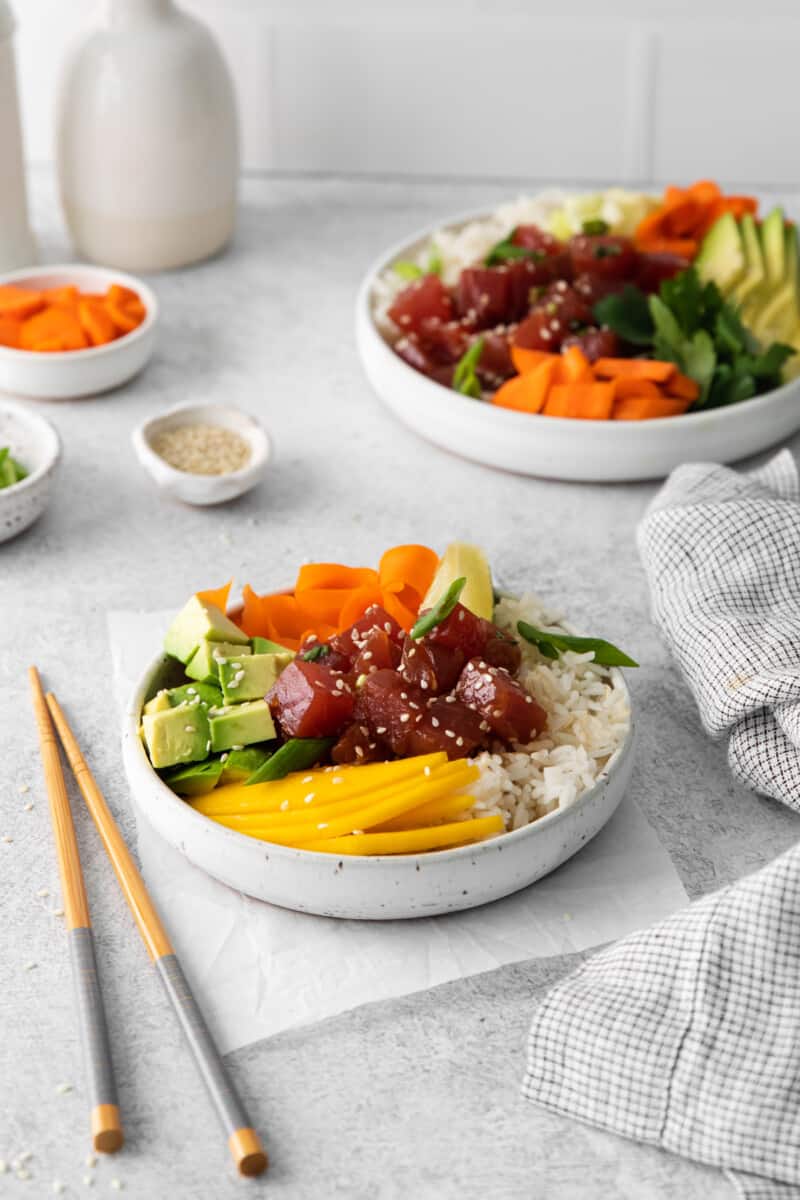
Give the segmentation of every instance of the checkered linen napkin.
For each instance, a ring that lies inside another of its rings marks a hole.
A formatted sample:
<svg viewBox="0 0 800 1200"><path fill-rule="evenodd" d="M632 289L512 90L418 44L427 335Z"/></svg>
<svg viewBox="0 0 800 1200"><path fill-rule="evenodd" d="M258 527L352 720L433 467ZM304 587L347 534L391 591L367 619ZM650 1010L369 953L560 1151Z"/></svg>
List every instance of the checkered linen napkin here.
<svg viewBox="0 0 800 1200"><path fill-rule="evenodd" d="M800 844L760 871L598 954L549 993L533 1015L523 1095L538 1104L614 1132L726 1170L740 1195L750 1200L800 1199ZM640 549L651 586L654 616L693 689L705 728L714 736L729 734L730 762L737 775L754 787L800 810L800 483L792 456L784 451L760 470L744 476L718 466L695 464L674 471L639 528Z"/></svg>

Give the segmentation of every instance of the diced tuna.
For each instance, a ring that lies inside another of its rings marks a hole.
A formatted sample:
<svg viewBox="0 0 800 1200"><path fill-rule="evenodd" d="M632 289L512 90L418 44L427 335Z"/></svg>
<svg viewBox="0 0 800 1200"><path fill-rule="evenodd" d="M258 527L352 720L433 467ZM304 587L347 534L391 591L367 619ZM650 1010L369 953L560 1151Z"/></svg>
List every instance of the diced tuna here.
<svg viewBox="0 0 800 1200"><path fill-rule="evenodd" d="M503 669L492 666L483 658L474 658L466 664L456 688L456 695L462 702L475 710L491 727L495 734L505 741L524 744L536 737L546 725L546 714L534 699Z"/></svg>
<svg viewBox="0 0 800 1200"><path fill-rule="evenodd" d="M332 749L331 756L333 762L340 765L352 763L360 764L385 760L391 756L388 749L382 742L371 735L368 726L354 722L346 729Z"/></svg>
<svg viewBox="0 0 800 1200"><path fill-rule="evenodd" d="M420 721L413 725L407 744L406 754L419 754L445 751L450 759L466 757L487 744L489 736L488 725L479 714L452 696L439 697L428 703Z"/></svg>
<svg viewBox="0 0 800 1200"><path fill-rule="evenodd" d="M396 669L400 663L401 655L401 650L397 642L392 639L383 628L374 627L365 634L352 665L352 672L356 677L362 674L369 674L382 669Z"/></svg>
<svg viewBox="0 0 800 1200"><path fill-rule="evenodd" d="M384 669L369 675L357 691L355 717L358 722L366 725L374 739L380 739L390 746L393 752L401 757L413 752L408 750L410 732L421 722L425 707L424 694L411 687L397 671Z"/></svg>
<svg viewBox="0 0 800 1200"><path fill-rule="evenodd" d="M296 659L283 670L267 697L273 715L277 720L283 734L288 737L329 737L338 734L352 719L354 700L352 689L343 675L334 672L319 662L309 662Z"/></svg>
<svg viewBox="0 0 800 1200"><path fill-rule="evenodd" d="M467 657L461 649L443 646L424 638L416 640L407 635L404 642L400 670L408 683L424 692L428 697L451 691L457 682Z"/></svg>

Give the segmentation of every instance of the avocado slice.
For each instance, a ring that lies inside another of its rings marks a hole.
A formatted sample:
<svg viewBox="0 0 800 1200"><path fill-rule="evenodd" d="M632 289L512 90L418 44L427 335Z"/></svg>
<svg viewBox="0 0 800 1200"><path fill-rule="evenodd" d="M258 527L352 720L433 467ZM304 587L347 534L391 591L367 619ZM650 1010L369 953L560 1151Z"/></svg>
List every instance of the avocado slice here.
<svg viewBox="0 0 800 1200"><path fill-rule="evenodd" d="M732 298L742 306L756 294L762 286L766 277L766 271L758 228L752 214L745 214L740 221L740 228L744 249L746 263L744 273L732 290Z"/></svg>
<svg viewBox="0 0 800 1200"><path fill-rule="evenodd" d="M220 780L223 770L223 764L218 758L182 766L166 772L162 777L172 790L180 795L190 797L206 794L212 790Z"/></svg>
<svg viewBox="0 0 800 1200"><path fill-rule="evenodd" d="M168 710L144 713L142 719L142 730L145 743L153 766L158 769L173 766L180 763L194 762L206 759L211 749L209 722L205 712L198 706L182 704Z"/></svg>
<svg viewBox="0 0 800 1200"><path fill-rule="evenodd" d="M258 636L254 636L251 640L253 654L275 654L288 655L291 660L296 656L294 651L280 644L265 638Z"/></svg>
<svg viewBox="0 0 800 1200"><path fill-rule="evenodd" d="M774 207L764 219L760 228L760 237L766 272L767 281L771 284L776 286L784 280L785 274L785 252L784 233L785 223L783 209Z"/></svg>
<svg viewBox="0 0 800 1200"><path fill-rule="evenodd" d="M209 710L210 742L210 749L215 752L230 750L261 742L272 740L277 736L269 707L265 700L261 699Z"/></svg>
<svg viewBox="0 0 800 1200"><path fill-rule="evenodd" d="M219 667L221 662L229 659L237 663L241 662L242 658L251 654L250 645L239 645L222 641L203 641L189 660L185 667L186 674L191 679L206 683L219 685Z"/></svg>
<svg viewBox="0 0 800 1200"><path fill-rule="evenodd" d="M249 639L218 607L201 599L195 594L175 618L167 631L164 642L164 651L186 665L203 641L249 644Z"/></svg>
<svg viewBox="0 0 800 1200"><path fill-rule="evenodd" d="M147 701L143 707L143 713L152 713L169 710L172 706L170 702L169 694L167 689L161 689L156 695Z"/></svg>
<svg viewBox="0 0 800 1200"><path fill-rule="evenodd" d="M291 661L291 654L255 654L222 660L219 664L219 677L225 702L233 703L264 698L276 681L280 673Z"/></svg>
<svg viewBox="0 0 800 1200"><path fill-rule="evenodd" d="M167 700L172 708L184 703L194 705L198 704L204 708L223 704L223 695L218 685L200 681L196 681L169 689L166 693Z"/></svg>
<svg viewBox="0 0 800 1200"><path fill-rule="evenodd" d="M731 289L744 274L746 265L744 245L738 224L732 213L725 213L714 224L705 236L695 262L695 266L705 281L713 280L725 296L729 294Z"/></svg>
<svg viewBox="0 0 800 1200"><path fill-rule="evenodd" d="M786 225L782 231L783 248L782 257L784 276L775 286L770 297L759 310L757 304L752 306L755 311L746 313L750 317L752 330L765 345L774 341L791 342L800 335L800 299L798 295L798 248L796 227Z"/></svg>
<svg viewBox="0 0 800 1200"><path fill-rule="evenodd" d="M252 745L239 750L232 750L222 757L222 771L219 782L223 785L229 783L242 782L262 767L265 762L271 757L271 753L260 746Z"/></svg>

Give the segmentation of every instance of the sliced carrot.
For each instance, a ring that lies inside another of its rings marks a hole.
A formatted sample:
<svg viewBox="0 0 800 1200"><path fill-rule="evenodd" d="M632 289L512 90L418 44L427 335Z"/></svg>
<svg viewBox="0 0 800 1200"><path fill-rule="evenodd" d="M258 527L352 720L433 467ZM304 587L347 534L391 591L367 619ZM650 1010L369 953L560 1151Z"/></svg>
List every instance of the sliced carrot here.
<svg viewBox="0 0 800 1200"><path fill-rule="evenodd" d="M119 284L111 284L107 290L106 297L111 303L120 305L124 307L134 301L141 303L140 298L136 291Z"/></svg>
<svg viewBox="0 0 800 1200"><path fill-rule="evenodd" d="M417 618L418 608L411 607L403 597L391 592L383 592L382 597L382 604L385 609L406 631L410 631Z"/></svg>
<svg viewBox="0 0 800 1200"><path fill-rule="evenodd" d="M639 359L601 358L594 363L594 371L597 376L611 379L622 378L646 380L657 383L664 383L673 377L677 369L674 363L655 360Z"/></svg>
<svg viewBox="0 0 800 1200"><path fill-rule="evenodd" d="M431 584L439 562L439 556L427 546L413 544L394 547L386 551L381 558L378 571L378 578L381 589L400 594L407 587L412 589L417 593L420 601L425 596Z"/></svg>
<svg viewBox="0 0 800 1200"><path fill-rule="evenodd" d="M117 328L101 302L82 297L78 301L77 308L78 318L83 329L93 346L102 345L115 340L118 335Z"/></svg>
<svg viewBox="0 0 800 1200"><path fill-rule="evenodd" d="M625 398L629 396L640 396L649 395L655 397L660 397L662 393L658 385L648 380L621 377L616 380L617 389L616 394L617 399Z"/></svg>
<svg viewBox="0 0 800 1200"><path fill-rule="evenodd" d="M62 351L83 349L89 347L89 341L74 311L66 308L53 306L45 309L28 318L23 322L20 338L21 348L31 350L55 347Z"/></svg>
<svg viewBox="0 0 800 1200"><path fill-rule="evenodd" d="M557 385L550 390L544 405L541 411L543 415L551 417L568 417L567 394L567 385Z"/></svg>
<svg viewBox="0 0 800 1200"><path fill-rule="evenodd" d="M510 355L513 363L518 373L523 374L532 369L545 359L554 357L550 352L517 346L512 344L510 351Z"/></svg>
<svg viewBox="0 0 800 1200"><path fill-rule="evenodd" d="M55 305L60 306L73 307L77 306L79 295L79 291L77 287L72 285L48 289L45 293L45 297L46 301L49 306Z"/></svg>
<svg viewBox="0 0 800 1200"><path fill-rule="evenodd" d="M592 367L588 359L580 347L576 345L572 345L562 352L555 373L555 380L560 384L583 383L592 382L593 377Z"/></svg>
<svg viewBox="0 0 800 1200"><path fill-rule="evenodd" d="M301 638L309 625L294 596L283 594L257 595L248 584L243 589L243 608L240 628L250 637L263 636L295 650L299 648Z"/></svg>
<svg viewBox="0 0 800 1200"><path fill-rule="evenodd" d="M683 414L688 408L690 400L672 397L653 397L649 395L644 396L630 396L616 401L613 411L613 418L617 420L639 420L675 416Z"/></svg>
<svg viewBox="0 0 800 1200"><path fill-rule="evenodd" d="M319 589L350 589L376 583L378 578L376 572L370 568L355 568L333 563L312 563L301 566L297 576L294 590L296 594Z"/></svg>
<svg viewBox="0 0 800 1200"><path fill-rule="evenodd" d="M615 386L614 382L584 383L562 384L553 386L548 397L548 406L552 400L554 407L564 411L557 414L573 418L582 419L605 420L610 418L614 404Z"/></svg>
<svg viewBox="0 0 800 1200"><path fill-rule="evenodd" d="M691 402L697 399L700 393L700 388L696 381L688 376L676 371L674 375L668 380L665 386L666 393L670 396L678 397L687 399Z"/></svg>
<svg viewBox="0 0 800 1200"><path fill-rule="evenodd" d="M645 240L637 238L636 244L639 249L648 253L659 254L670 254L691 260L696 256L699 248L698 240L686 237L668 236L659 236Z"/></svg>
<svg viewBox="0 0 800 1200"><path fill-rule="evenodd" d="M20 348L20 341L22 325L22 321L12 316L0 316L0 345L12 348Z"/></svg>
<svg viewBox="0 0 800 1200"><path fill-rule="evenodd" d="M324 589L320 588L297 593L295 597L300 611L305 619L307 624L315 627L319 624L331 625L335 630L340 624L340 614L345 603L350 597L350 589Z"/></svg>
<svg viewBox="0 0 800 1200"><path fill-rule="evenodd" d="M383 594L377 583L352 590L340 613L340 629L346 629L356 621L373 605L383 606Z"/></svg>
<svg viewBox="0 0 800 1200"><path fill-rule="evenodd" d="M1 285L0 290L0 316L14 317L22 320L40 311L45 305L43 292L21 288L15 285Z"/></svg>
<svg viewBox="0 0 800 1200"><path fill-rule="evenodd" d="M220 609L224 613L226 613L230 590L232 583L232 578L224 585L215 589L208 589L196 592L196 595L200 600L213 605Z"/></svg>
<svg viewBox="0 0 800 1200"><path fill-rule="evenodd" d="M142 322L139 318L128 312L126 308L107 297L104 303L107 312L112 321L121 334L132 332Z"/></svg>
<svg viewBox="0 0 800 1200"><path fill-rule="evenodd" d="M501 386L492 398L492 403L499 406L534 414L541 411L545 403L553 379L561 361L559 355L549 355L536 366L524 374L513 378Z"/></svg>

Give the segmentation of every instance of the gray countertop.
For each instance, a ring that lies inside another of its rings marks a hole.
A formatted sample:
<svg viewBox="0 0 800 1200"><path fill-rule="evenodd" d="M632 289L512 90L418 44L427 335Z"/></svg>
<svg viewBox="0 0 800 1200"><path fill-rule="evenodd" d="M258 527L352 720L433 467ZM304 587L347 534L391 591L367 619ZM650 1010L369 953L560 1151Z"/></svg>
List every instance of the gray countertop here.
<svg viewBox="0 0 800 1200"><path fill-rule="evenodd" d="M525 1033L535 995L574 960L532 961L404 999L374 1005L243 1049L228 1059L272 1153L272 1171L257 1183L235 1181L208 1104L96 838L80 806L76 810L128 1136L123 1154L87 1169L87 1121L66 946L58 916L58 881L25 678L27 664L36 662L63 702L131 844L136 834L121 767L104 620L107 609L177 607L194 588L235 576L269 587L284 582L302 558L373 562L386 545L411 539L441 546L457 536L484 544L502 580L563 604L577 624L599 628L647 665L630 676L641 734L632 789L693 898L762 865L797 839L797 817L731 782L723 748L705 740L686 689L655 636L634 543L634 527L655 485L568 485L507 475L448 456L409 433L381 408L362 375L351 334L354 291L365 268L382 248L420 225L509 194L499 186L281 179L246 183L236 242L226 255L201 266L153 280L164 309L159 348L150 369L125 390L85 402L39 404L63 436L64 456L53 504L37 526L0 550L4 638L0 662L0 720L3 729L2 802L0 909L3 915L0 1159L31 1151L28 1182L0 1174L0 1196L47 1196L56 1177L78 1196L88 1174L101 1194L118 1178L129 1196L213 1200L250 1192L295 1200L326 1197L537 1198L731 1198L732 1190L720 1175L543 1113L519 1099ZM264 485L232 505L204 511L182 507L158 495L133 458L129 432L146 415L185 399L235 402L259 415L275 440L274 464ZM34 218L48 260L69 258L49 175L33 179Z"/></svg>

